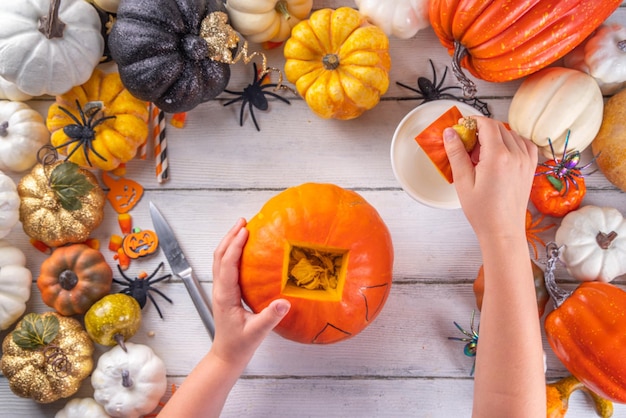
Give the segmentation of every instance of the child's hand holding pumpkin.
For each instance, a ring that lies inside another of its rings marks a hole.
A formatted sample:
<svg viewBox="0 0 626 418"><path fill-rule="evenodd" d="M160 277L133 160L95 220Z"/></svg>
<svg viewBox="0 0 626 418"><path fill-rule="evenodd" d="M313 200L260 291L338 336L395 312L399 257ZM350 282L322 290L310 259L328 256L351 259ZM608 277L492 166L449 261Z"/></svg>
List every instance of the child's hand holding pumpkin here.
<svg viewBox="0 0 626 418"><path fill-rule="evenodd" d="M193 370L159 414L159 418L180 416L180 411L185 411L185 416L219 417L229 393L256 350L273 328L280 322L290 309L289 302L282 299L276 300L258 314L254 314L243 307L241 300L241 293L239 285L239 264L243 249L248 237L245 219L239 219L215 250L213 266L214 285L213 290L213 312L215 320L216 330L214 341L210 351Z"/></svg>
<svg viewBox="0 0 626 418"><path fill-rule="evenodd" d="M290 306L288 301L282 299L273 301L270 305L258 314L254 314L243 308L241 300L241 291L238 284L239 276L239 264L242 252L248 236L248 231L245 227L246 221L240 218L235 225L227 234L215 250L213 266L214 285L213 292L213 311L216 323L216 337L211 351L225 361L234 365L241 365L243 369L261 343L270 332L283 318L289 310Z"/></svg>

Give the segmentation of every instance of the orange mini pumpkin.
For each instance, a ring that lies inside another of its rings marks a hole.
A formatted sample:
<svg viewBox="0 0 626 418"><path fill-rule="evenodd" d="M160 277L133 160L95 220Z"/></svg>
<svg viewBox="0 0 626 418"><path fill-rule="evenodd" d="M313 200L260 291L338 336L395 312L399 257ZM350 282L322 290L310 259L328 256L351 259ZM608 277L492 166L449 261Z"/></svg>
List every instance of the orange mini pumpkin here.
<svg viewBox="0 0 626 418"><path fill-rule="evenodd" d="M112 285L112 271L101 252L82 244L73 244L68 246L59 247L42 263L37 283L43 302L65 316L69 316L77 314L83 314L97 301L109 293Z"/></svg>
<svg viewBox="0 0 626 418"><path fill-rule="evenodd" d="M276 298L285 298L291 302L291 310L275 329L282 337L302 343L334 343L356 335L374 320L383 307L391 287L393 260L393 248L389 231L376 210L358 194L331 184L309 183L289 188L270 199L248 223L249 237L242 256L240 280L243 299L253 311L258 312Z"/></svg>

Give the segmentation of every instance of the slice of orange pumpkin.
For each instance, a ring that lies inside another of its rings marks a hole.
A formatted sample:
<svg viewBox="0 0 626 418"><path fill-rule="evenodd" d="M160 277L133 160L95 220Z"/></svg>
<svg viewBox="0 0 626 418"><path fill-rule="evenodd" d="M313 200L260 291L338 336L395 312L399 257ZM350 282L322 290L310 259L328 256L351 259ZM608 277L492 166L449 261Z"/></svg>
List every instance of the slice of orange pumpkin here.
<svg viewBox="0 0 626 418"><path fill-rule="evenodd" d="M455 126L463 116L459 109L456 106L452 106L415 137L416 141L429 158L437 168L441 174L449 183L453 182L452 172L448 158L444 147L443 138L443 132L445 128Z"/></svg>

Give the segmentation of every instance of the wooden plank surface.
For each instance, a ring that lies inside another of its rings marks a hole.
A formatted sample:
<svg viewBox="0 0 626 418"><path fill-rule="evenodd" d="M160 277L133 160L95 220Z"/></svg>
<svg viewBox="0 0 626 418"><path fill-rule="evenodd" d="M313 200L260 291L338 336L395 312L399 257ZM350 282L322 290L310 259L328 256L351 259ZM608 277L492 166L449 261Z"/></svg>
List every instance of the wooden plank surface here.
<svg viewBox="0 0 626 418"><path fill-rule="evenodd" d="M418 76L431 76L430 58L439 72L451 61L429 27L408 40L391 39L392 68L390 89L377 107L352 121L323 120L312 114L304 101L286 93L291 105L272 100L268 112L255 111L262 131L257 132L246 110L243 127L238 126L239 106L223 106L229 95L225 94L190 111L184 129L168 128L171 180L161 185L156 182L153 159L131 161L126 176L142 184L147 192L132 213L135 227L151 229L147 203L153 200L173 226L206 292L211 292L212 251L239 215L250 219L269 198L285 188L307 182L327 182L358 191L380 212L392 235L395 254L394 283L387 303L377 320L362 333L346 341L328 346L301 345L272 334L262 345L230 395L223 417L367 417L371 416L470 417L473 381L469 374L473 360L462 353L463 344L447 338L458 335L453 320L467 327L475 304L471 286L481 261L475 237L461 210L438 210L416 203L401 189L393 175L389 158L391 138L399 121L418 104L414 93L396 85L396 80L414 86ZM158 287L174 300L173 306L156 297L165 317L161 320L150 302L145 308L143 326L132 341L150 345L166 363L170 383L179 384L210 347L210 341L182 283L173 278ZM51 417L65 404L65 400L42 406L12 394L4 377L0 375L0 417ZM508 105L520 82L488 83L477 80L479 96L488 102L495 118L507 121ZM587 178L588 189L585 204L614 206L626 214L625 195L610 184L599 172ZM28 265L36 279L44 255L33 249L19 223L6 239L27 253ZM102 241L104 254L114 267L113 254L105 248L111 234L120 233L115 212L107 204L104 223L91 234ZM567 417L593 417L592 403L581 394L575 394ZM251 66L235 64L229 88L240 91L251 79ZM547 358L547 379L555 379L568 373L544 341ZM133 262L127 274L136 276L141 270L152 271L164 257L159 255ZM34 284L28 311L47 311ZM267 51L271 66L282 67L282 50ZM354 4L346 0L315 1L316 8ZM37 99L29 103L45 116L50 99ZM610 19L626 23L626 8L622 7ZM92 391L87 378L76 397L89 396ZM626 416L626 407L617 404L615 416ZM540 234L543 239L551 240L554 229ZM558 278L569 281L562 267L557 272ZM450 73L445 85L455 85ZM10 174L16 182L21 174ZM98 355L107 349L98 346ZM615 281L623 286L624 277Z"/></svg>

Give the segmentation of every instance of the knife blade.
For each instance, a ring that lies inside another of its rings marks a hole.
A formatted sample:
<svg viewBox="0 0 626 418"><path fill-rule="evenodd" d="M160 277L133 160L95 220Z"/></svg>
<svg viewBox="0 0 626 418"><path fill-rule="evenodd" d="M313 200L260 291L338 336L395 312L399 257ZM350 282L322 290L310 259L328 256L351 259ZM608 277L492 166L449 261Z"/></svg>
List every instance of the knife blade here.
<svg viewBox="0 0 626 418"><path fill-rule="evenodd" d="M150 214L152 219L152 223L159 240L159 246L161 247L173 273L181 279L185 285L198 313L210 336L212 341L215 333L215 327L210 300L201 287L199 282L193 273L193 269L186 258L178 241L175 236L173 231L161 213L154 204L150 201Z"/></svg>

